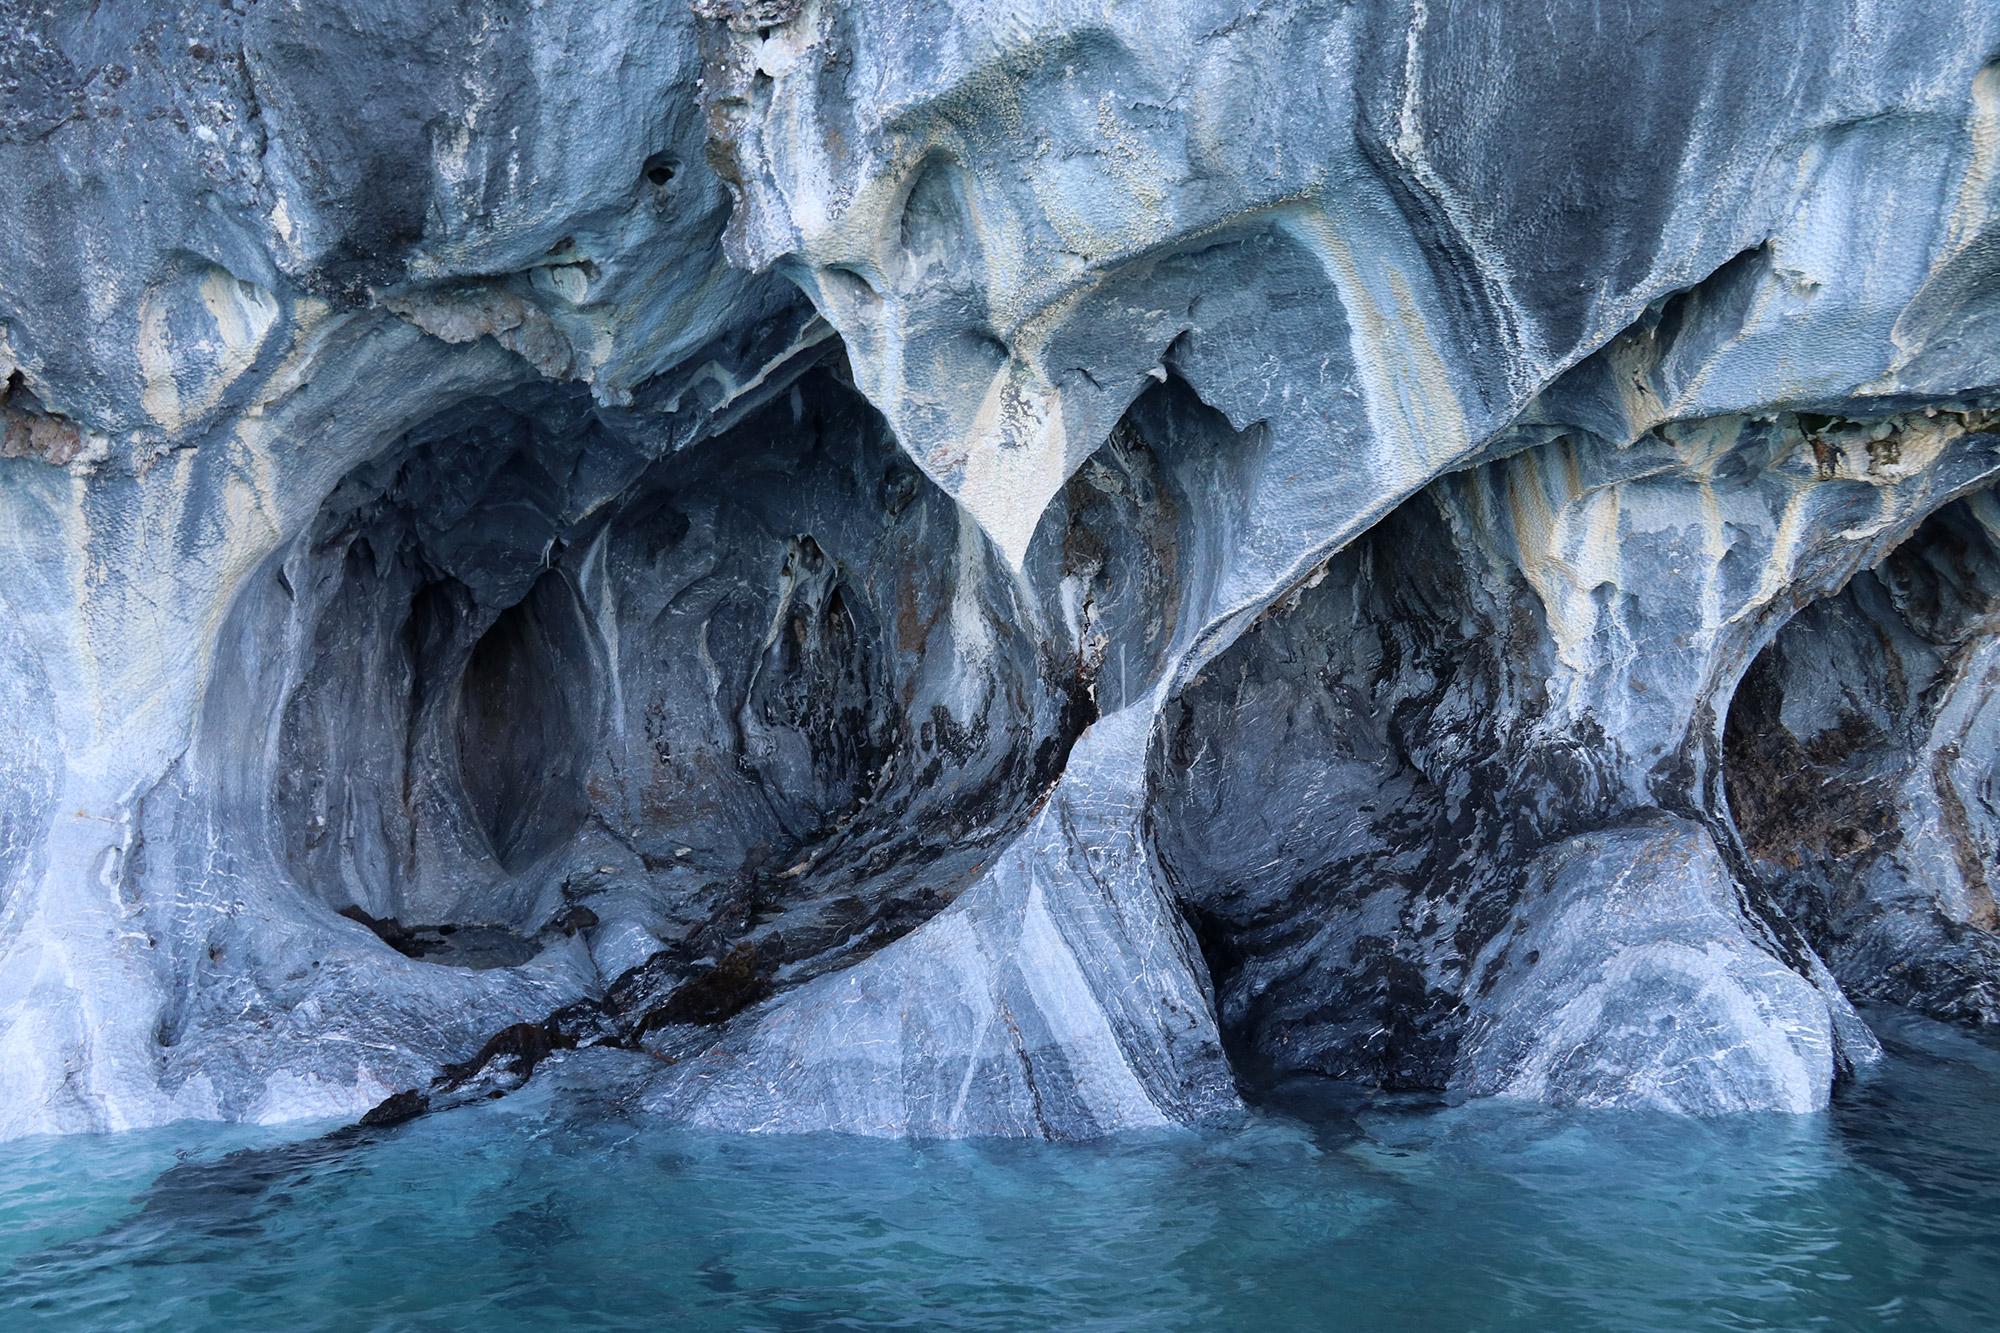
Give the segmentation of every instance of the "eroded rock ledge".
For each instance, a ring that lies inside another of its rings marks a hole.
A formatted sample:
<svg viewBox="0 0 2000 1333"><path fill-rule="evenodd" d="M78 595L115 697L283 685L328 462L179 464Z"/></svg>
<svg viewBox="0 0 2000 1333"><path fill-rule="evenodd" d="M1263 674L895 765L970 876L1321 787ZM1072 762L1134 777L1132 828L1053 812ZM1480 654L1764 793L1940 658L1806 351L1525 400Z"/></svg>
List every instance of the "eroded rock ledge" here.
<svg viewBox="0 0 2000 1333"><path fill-rule="evenodd" d="M1852 999L2000 1022L1994 653L2000 629L2000 232L1995 14L1980 5L1538 7L1532 24L1493 4L902 5L800 1L421 6L262 0L251 6L15 6L0 33L0 542L0 1133L415 1112L561 1073L628 1108L729 1129L1070 1136L1227 1119L1272 1074L1683 1112L1812 1110L1877 1047Z"/></svg>

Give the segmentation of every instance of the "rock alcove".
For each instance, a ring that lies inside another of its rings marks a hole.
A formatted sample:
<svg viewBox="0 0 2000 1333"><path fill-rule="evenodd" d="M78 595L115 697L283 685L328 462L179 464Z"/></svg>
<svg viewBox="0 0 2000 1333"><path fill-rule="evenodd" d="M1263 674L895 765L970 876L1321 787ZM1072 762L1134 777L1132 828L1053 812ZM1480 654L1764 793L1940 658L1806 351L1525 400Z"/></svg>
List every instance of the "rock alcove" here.
<svg viewBox="0 0 2000 1333"><path fill-rule="evenodd" d="M742 973L708 1019L899 938L947 904L1052 785L1092 703L1077 660L1023 633L1019 590L949 500L901 458L836 363L810 363L731 431L664 456L644 411L608 423L580 393L537 387L453 406L341 481L297 540L271 557L233 610L235 660L220 663L197 746L205 766L263 771L270 846L309 906L345 915L406 956L453 967L566 966L578 997L656 957L662 990L730 968ZM1095 553L1119 538L1078 518L1064 538Z"/></svg>

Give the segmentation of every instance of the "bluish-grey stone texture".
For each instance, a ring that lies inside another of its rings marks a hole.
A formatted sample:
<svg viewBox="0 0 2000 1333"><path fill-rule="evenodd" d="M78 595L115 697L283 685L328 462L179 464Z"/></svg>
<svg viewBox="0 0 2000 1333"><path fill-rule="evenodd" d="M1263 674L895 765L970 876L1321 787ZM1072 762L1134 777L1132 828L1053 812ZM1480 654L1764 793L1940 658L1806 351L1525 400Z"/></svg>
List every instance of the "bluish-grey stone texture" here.
<svg viewBox="0 0 2000 1333"><path fill-rule="evenodd" d="M1877 1049L1855 998L1998 1022L2000 510L2000 7L1977 0L1650 2L859 0L6 2L0 5L0 1037L0 1134L405 1113L555 1074L641 1112L726 1129L1067 1137L1230 1120L1269 1078L1323 1074L1400 1088L1697 1113L1811 1111Z"/></svg>

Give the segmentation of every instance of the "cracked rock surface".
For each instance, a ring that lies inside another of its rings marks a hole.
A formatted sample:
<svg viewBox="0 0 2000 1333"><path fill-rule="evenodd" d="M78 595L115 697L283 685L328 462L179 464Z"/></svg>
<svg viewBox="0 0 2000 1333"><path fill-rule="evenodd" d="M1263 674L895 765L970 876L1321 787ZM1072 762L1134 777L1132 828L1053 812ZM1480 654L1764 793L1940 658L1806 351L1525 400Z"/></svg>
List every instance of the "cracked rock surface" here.
<svg viewBox="0 0 2000 1333"><path fill-rule="evenodd" d="M1273 1075L1694 1113L1813 1110L1877 1048L1856 1000L2000 1022L2000 507L2000 32L2000 13L1968 0L1813 5L1359 3L973 3L261 0L254 4L9 4L0 13L0 783L0 1134L368 1114L378 1123L551 1076L633 1110L724 1129L1057 1137L1226 1121Z"/></svg>

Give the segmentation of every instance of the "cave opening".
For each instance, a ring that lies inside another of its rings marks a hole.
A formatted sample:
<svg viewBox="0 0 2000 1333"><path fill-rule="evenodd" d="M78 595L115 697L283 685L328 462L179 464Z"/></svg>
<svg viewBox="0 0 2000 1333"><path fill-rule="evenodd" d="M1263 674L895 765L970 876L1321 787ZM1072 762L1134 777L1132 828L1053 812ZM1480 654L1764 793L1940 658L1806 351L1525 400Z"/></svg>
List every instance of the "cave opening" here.
<svg viewBox="0 0 2000 1333"><path fill-rule="evenodd" d="M765 401L707 440L656 402L603 410L578 389L544 385L463 403L417 429L333 491L309 531L276 559L263 596L287 663L268 689L276 720L268 809L282 864L306 894L410 956L447 966L515 966L579 940L601 985L639 978L654 1010L681 1013L660 999L703 984L728 1001L694 1006L712 1023L754 998L865 956L948 906L1061 773L1069 744L1088 722L1095 669L1037 639L1022 587L955 503L910 465L834 356L765 386ZM1086 582L1106 561L1079 529L1068 559ZM1059 532L1041 562L1064 561Z"/></svg>
<svg viewBox="0 0 2000 1333"><path fill-rule="evenodd" d="M524 599L503 611L472 646L459 681L455 747L463 791L503 870L518 875L575 835L589 814L584 784L596 720L591 687L596 675L590 628L568 579L553 569L539 576Z"/></svg>
<svg viewBox="0 0 2000 1333"><path fill-rule="evenodd" d="M1418 495L1335 555L1204 668L1164 709L1150 762L1154 845L1195 931L1213 982L1221 1038L1246 1096L1273 1097L1297 1074L1393 1089L1438 1089L1448 1082L1459 1020L1453 940L1480 929L1478 887L1466 883L1471 850L1499 836L1490 798L1504 787L1492 699L1503 684L1453 542L1429 496Z"/></svg>
<svg viewBox="0 0 2000 1333"><path fill-rule="evenodd" d="M273 810L288 869L304 888L413 958L478 968L518 965L539 952L547 922L532 871L582 825L582 783L602 689L603 663L568 573L558 567L567 479L598 441L573 397L545 392L469 401L431 421L341 483L276 571L290 593L287 616L292 663L281 702Z"/></svg>
<svg viewBox="0 0 2000 1333"><path fill-rule="evenodd" d="M2000 858L2000 794L1993 777L2000 749L2000 699L1992 637L2000 628L2000 502L1986 489L1939 509L1879 564L1798 611L1753 661L1730 703L1724 734L1724 787L1748 876L1805 935L1851 997L1909 1006L1938 1018L1984 1024L2000 1023L2000 990L1991 981L2000 962L2000 924L1992 884Z"/></svg>

